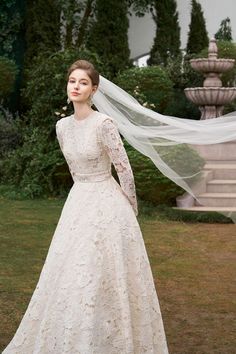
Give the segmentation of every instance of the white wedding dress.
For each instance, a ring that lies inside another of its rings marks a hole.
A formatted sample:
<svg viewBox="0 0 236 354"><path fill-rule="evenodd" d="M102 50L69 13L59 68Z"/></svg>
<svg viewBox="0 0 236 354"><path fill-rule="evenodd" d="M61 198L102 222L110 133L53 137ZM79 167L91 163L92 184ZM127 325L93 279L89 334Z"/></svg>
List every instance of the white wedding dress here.
<svg viewBox="0 0 236 354"><path fill-rule="evenodd" d="M115 121L102 113L95 111L79 122L73 115L60 119L56 125L57 137L62 151L68 164L74 183L69 193L63 208L48 251L38 282L22 320L13 338L2 354L154 354L168 354L168 349L160 309L152 274L141 231L136 218L137 212L137 205L133 173ZM120 186L111 174L111 161L114 165L120 181Z"/></svg>

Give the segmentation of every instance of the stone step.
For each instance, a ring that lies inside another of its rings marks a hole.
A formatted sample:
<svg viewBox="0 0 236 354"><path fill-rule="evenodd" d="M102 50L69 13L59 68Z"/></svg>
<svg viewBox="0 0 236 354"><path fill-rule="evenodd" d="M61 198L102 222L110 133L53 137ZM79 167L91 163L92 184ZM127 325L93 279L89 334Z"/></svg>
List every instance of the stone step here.
<svg viewBox="0 0 236 354"><path fill-rule="evenodd" d="M211 164L212 166L212 164L221 165L219 164L224 165L235 165L236 167L236 160L230 160L224 159L226 160L207 160L207 164Z"/></svg>
<svg viewBox="0 0 236 354"><path fill-rule="evenodd" d="M202 206L217 207L236 207L236 193L203 193L197 196L197 198L198 200Z"/></svg>
<svg viewBox="0 0 236 354"><path fill-rule="evenodd" d="M236 193L236 180L234 180L228 179L230 180L222 179L215 179L207 182L206 191L208 193L216 193L214 192L223 193Z"/></svg>
<svg viewBox="0 0 236 354"><path fill-rule="evenodd" d="M232 141L227 143L223 143L204 145L193 145L192 148L196 150L199 154L201 156L202 156L205 161L228 161L235 161L236 159L236 141Z"/></svg>
<svg viewBox="0 0 236 354"><path fill-rule="evenodd" d="M216 179L236 179L236 164L230 164L226 163L220 164L211 164L207 163L204 167L204 170L211 170L213 173L213 178Z"/></svg>
<svg viewBox="0 0 236 354"><path fill-rule="evenodd" d="M191 207L182 208L178 207L173 207L173 209L182 210L191 211L195 211L197 212L202 211L206 211L223 212L236 212L236 207L219 207L201 206L195 206Z"/></svg>

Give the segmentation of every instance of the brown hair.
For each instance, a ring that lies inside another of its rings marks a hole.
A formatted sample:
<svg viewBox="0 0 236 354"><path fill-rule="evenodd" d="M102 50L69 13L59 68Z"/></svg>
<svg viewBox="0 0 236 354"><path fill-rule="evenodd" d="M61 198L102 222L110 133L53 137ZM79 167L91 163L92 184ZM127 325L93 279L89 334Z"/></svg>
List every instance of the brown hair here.
<svg viewBox="0 0 236 354"><path fill-rule="evenodd" d="M70 75L73 71L77 69L81 69L85 71L90 78L92 82L93 85L99 85L99 74L92 63L86 60L81 60L78 60L71 65L68 70L67 75L67 80L68 80Z"/></svg>

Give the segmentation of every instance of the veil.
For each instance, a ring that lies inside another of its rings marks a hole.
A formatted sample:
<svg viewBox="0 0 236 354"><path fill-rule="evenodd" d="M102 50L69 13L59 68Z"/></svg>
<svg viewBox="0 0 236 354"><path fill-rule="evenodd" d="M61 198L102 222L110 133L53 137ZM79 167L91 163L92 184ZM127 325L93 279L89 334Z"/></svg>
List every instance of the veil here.
<svg viewBox="0 0 236 354"><path fill-rule="evenodd" d="M229 171L231 182L228 186L222 188L218 185L218 189L226 188L226 192L220 196L216 193L221 199L221 206L217 206L218 201L212 202L215 206L214 210L219 212L236 222L236 112L216 118L198 121L170 116L160 114L143 106L133 97L125 91L101 75L98 89L91 100L99 111L108 115L116 120L119 131L129 144L144 155L150 158L160 172L186 191L184 195L177 198L177 207L190 208L195 205L202 206L208 205L212 193L208 191L209 185L214 192L214 185L223 183L222 178L227 179L227 175L223 176L226 167ZM231 163L235 160L235 166ZM232 191L235 187L235 195ZM226 198L231 199L228 203Z"/></svg>

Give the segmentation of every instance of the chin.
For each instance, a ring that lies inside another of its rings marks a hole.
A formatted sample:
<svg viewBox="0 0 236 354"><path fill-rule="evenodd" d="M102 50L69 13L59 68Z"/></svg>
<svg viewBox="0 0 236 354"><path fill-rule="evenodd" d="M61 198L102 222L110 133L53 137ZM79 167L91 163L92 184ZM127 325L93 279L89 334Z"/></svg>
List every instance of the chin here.
<svg viewBox="0 0 236 354"><path fill-rule="evenodd" d="M86 100L76 97L72 96L70 100L73 102L84 103L86 102Z"/></svg>

